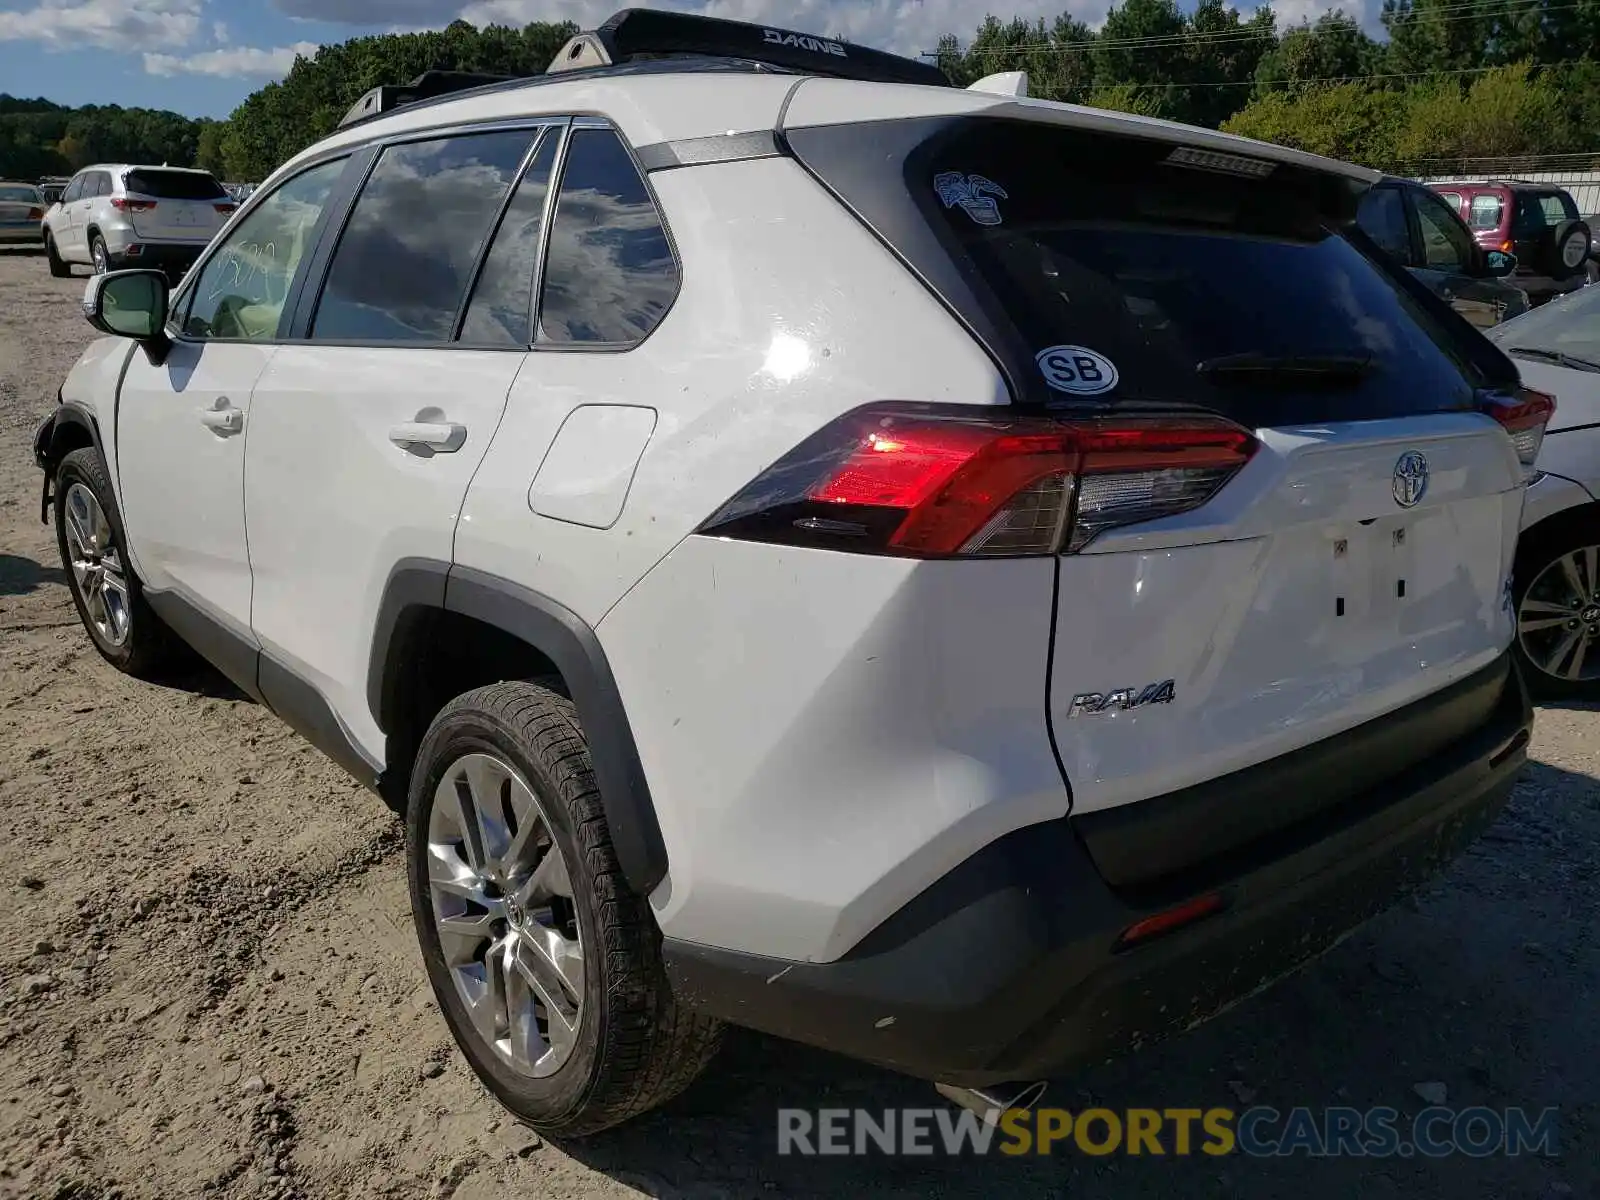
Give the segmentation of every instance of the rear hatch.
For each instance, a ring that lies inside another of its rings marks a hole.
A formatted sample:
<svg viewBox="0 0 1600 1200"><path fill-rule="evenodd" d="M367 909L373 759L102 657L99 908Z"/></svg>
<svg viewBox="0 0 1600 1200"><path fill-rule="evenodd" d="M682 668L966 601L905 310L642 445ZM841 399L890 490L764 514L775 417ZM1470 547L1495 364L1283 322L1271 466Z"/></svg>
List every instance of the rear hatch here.
<svg viewBox="0 0 1600 1200"><path fill-rule="evenodd" d="M1519 394L1512 364L1372 247L1352 222L1366 180L1355 170L1216 147L1215 135L1168 126L1076 129L1067 110L1006 105L1007 114L789 129L788 139L803 162L900 251L989 347L1021 406L1094 427L1105 453L1081 457L1058 557L1056 623L1045 704L1077 815L1162 796L1281 756L1432 695L1495 662L1512 640L1506 593L1526 480L1549 401ZM867 187L886 150L900 159L904 188ZM1150 421L1193 434L1187 448L1149 439ZM1231 427L1242 436L1226 446L1214 434Z"/></svg>
<svg viewBox="0 0 1600 1200"><path fill-rule="evenodd" d="M118 206L123 208L139 238L152 241L187 241L206 242L222 227L236 206L220 183L207 172L159 168L134 168L124 174L125 195Z"/></svg>

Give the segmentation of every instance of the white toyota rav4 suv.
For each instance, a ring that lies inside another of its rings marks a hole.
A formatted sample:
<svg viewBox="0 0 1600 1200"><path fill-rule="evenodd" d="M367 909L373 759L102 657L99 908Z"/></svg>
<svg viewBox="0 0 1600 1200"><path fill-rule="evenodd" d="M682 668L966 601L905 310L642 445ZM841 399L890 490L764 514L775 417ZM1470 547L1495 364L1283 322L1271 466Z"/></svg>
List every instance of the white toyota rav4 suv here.
<svg viewBox="0 0 1600 1200"><path fill-rule="evenodd" d="M1023 98L1016 78L958 91L927 65L780 30L633 10L574 40L545 76L432 95L473 81L434 77L367 96L344 126L266 182L175 292L144 271L91 280L84 307L103 332L74 369L35 447L84 626L111 664L144 675L185 642L406 813L412 907L431 984L468 1061L506 1106L545 1130L573 1135L610 1126L675 1094L711 1057L723 1021L790 1037L933 1080L967 1104L1196 1023L1296 967L1428 875L1496 817L1526 756L1531 713L1513 658L1508 587L1527 475L1553 402L1523 389L1509 360L1371 245L1352 222L1371 171L1206 130Z"/></svg>

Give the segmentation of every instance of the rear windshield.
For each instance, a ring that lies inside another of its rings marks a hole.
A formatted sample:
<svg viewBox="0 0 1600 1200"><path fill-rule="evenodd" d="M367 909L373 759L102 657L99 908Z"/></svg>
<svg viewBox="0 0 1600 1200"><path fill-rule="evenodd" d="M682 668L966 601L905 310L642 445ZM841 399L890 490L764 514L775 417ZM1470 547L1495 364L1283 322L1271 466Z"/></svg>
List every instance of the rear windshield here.
<svg viewBox="0 0 1600 1200"><path fill-rule="evenodd" d="M160 199L191 200L228 199L226 191L214 177L202 172L167 170L140 169L128 171L123 178L128 193Z"/></svg>
<svg viewBox="0 0 1600 1200"><path fill-rule="evenodd" d="M1381 415L1471 402L1461 365L1437 343L1412 298L1369 256L1368 241L1347 236L1346 200L1328 190L1346 185L1326 179L1259 177L1169 165L1170 145L1003 122L977 136L960 136L933 156L934 209L1037 354L1058 346L1081 347L1112 364L1119 381L1106 398L1205 404L1263 424L1303 418L1304 408L1291 397L1261 395L1261 374L1244 384L1237 373L1207 369L1248 358L1269 361L1313 357L1365 365L1358 382L1345 381L1351 415ZM1072 395L1094 394L1095 382L1048 358L1038 364L1053 389Z"/></svg>
<svg viewBox="0 0 1600 1200"><path fill-rule="evenodd" d="M0 183L0 202L18 202L36 205L40 203L42 198L40 193L34 188L30 186L6 185Z"/></svg>

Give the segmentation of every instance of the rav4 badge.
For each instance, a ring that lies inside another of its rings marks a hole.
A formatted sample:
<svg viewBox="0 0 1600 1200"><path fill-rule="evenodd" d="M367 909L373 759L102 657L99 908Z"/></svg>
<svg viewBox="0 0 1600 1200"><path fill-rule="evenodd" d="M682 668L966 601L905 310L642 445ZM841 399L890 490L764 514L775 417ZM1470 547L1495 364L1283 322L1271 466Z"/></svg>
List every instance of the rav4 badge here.
<svg viewBox="0 0 1600 1200"><path fill-rule="evenodd" d="M1141 689L1124 688L1104 693L1082 693L1074 696L1067 712L1068 719L1117 711L1125 711L1149 705L1171 703L1175 697L1175 680L1169 679L1158 683L1147 684Z"/></svg>

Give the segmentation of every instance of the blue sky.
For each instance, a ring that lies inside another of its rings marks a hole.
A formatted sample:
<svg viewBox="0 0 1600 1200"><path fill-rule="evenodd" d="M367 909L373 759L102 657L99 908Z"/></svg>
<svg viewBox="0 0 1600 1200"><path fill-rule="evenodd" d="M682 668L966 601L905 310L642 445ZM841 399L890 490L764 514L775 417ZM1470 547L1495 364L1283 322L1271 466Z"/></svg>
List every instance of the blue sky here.
<svg viewBox="0 0 1600 1200"><path fill-rule="evenodd" d="M478 25L567 18L589 26L627 4L627 0L0 0L0 91L67 104L105 103L173 109L193 116L224 116L250 92L285 73L298 53L313 53L317 45L368 33L439 27L460 16ZM801 0L643 0L653 5L789 26L913 54L932 47L941 31L967 36L990 7L1003 16L1053 16L1065 10L1098 25L1110 0ZM1325 0L1281 0L1274 6L1281 18L1295 20L1333 6ZM1373 18L1382 0L1354 0L1344 9ZM1234 0L1241 9L1254 8L1253 0Z"/></svg>

